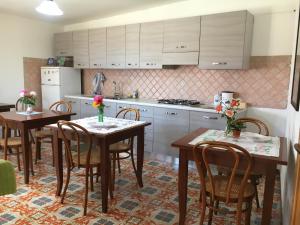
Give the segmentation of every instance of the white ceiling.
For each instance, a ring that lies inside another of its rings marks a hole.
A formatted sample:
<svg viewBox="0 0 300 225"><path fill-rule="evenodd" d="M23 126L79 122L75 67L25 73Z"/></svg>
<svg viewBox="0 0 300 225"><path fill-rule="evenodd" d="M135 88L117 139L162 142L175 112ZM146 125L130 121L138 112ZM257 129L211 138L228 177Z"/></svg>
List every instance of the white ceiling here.
<svg viewBox="0 0 300 225"><path fill-rule="evenodd" d="M0 0L0 12L8 13L27 17L35 19L39 19L50 22L56 22L65 24L86 21L92 19L102 18L112 16L123 13L126 13L137 10L146 9L152 7L160 6L166 4L185 0L55 0L59 7L64 11L64 15L60 17L52 17L41 15L36 12L35 8L39 5L42 0Z"/></svg>

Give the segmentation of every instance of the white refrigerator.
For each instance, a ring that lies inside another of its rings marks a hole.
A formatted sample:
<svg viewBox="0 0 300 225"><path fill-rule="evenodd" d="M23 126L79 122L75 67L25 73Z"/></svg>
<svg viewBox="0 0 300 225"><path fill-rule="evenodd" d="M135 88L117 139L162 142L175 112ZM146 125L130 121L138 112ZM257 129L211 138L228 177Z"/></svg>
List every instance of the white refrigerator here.
<svg viewBox="0 0 300 225"><path fill-rule="evenodd" d="M42 99L42 103L43 109L47 110L55 101L63 100L65 95L77 95L81 94L81 75L80 71L70 67L41 67L41 79Z"/></svg>

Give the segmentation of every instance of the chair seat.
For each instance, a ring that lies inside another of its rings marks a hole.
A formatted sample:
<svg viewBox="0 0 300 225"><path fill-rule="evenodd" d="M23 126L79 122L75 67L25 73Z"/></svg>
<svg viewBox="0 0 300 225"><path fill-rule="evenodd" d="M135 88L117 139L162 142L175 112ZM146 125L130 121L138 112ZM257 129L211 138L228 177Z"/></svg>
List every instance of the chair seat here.
<svg viewBox="0 0 300 225"><path fill-rule="evenodd" d="M7 145L11 147L15 147L23 145L21 143L21 138L19 137L10 137L9 139L8 137ZM3 146L4 146L5 140L6 139L0 139L0 145Z"/></svg>
<svg viewBox="0 0 300 225"><path fill-rule="evenodd" d="M227 185L229 178L225 176L216 175L215 177L214 175L215 189L215 196L221 199L226 199L226 195L227 193L225 189ZM238 200L238 193L241 187L240 185L241 181L241 179L237 178L235 178L232 185L230 198L234 203L234 200ZM246 198L244 199L251 198L255 195L255 188L252 183L247 183L245 187L244 194L244 196L242 197ZM208 193L212 193L212 189L209 180L206 180L206 190Z"/></svg>
<svg viewBox="0 0 300 225"><path fill-rule="evenodd" d="M35 136L39 138L48 138L53 136L51 130L49 129L42 129L44 130L37 131L35 132Z"/></svg>
<svg viewBox="0 0 300 225"><path fill-rule="evenodd" d="M130 145L126 143L122 142L119 142L115 143L111 145L110 144L109 150L110 152L115 153L125 152L130 150Z"/></svg>
<svg viewBox="0 0 300 225"><path fill-rule="evenodd" d="M94 149L92 148L91 152L90 161L90 165L93 166L99 165L101 161L100 154L99 150L98 149ZM86 145L81 145L80 149L80 153L79 158L80 156L80 162L79 166L86 166L87 162L86 162L88 150ZM77 156L78 158L77 147L78 146L73 146L71 147L72 155L72 159L74 164L77 165L78 161Z"/></svg>

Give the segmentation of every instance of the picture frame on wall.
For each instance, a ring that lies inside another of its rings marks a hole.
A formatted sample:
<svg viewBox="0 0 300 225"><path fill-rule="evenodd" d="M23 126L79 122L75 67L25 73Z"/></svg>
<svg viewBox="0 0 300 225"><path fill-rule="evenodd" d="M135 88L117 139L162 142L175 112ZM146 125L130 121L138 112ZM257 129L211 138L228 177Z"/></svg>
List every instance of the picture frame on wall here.
<svg viewBox="0 0 300 225"><path fill-rule="evenodd" d="M297 112L298 111L299 111L300 89L300 48L300 41L299 28L300 24L298 20L297 36L296 45L295 57L294 61L293 80L292 86L291 103ZM299 17L300 19L300 16Z"/></svg>

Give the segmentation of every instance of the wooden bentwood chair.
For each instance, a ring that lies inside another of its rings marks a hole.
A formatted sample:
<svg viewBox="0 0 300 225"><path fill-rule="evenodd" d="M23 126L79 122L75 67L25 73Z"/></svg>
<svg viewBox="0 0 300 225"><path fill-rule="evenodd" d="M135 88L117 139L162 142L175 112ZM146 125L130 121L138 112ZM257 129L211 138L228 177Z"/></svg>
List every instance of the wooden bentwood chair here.
<svg viewBox="0 0 300 225"><path fill-rule="evenodd" d="M236 224L241 225L241 217L242 213L246 212L246 219L245 224L250 225L252 202L255 194L254 185L248 181L249 176L252 168L252 158L246 149L234 144L224 142L210 141L209 141L196 144L193 149L193 153L198 172L200 177L201 189L201 207L202 205L200 223L202 225L204 222L206 207L209 208L209 213L208 217L209 219L208 224L211 225L212 223L213 212L224 211L215 205L220 201L224 202L226 205L231 204L231 206L236 203L236 210L232 211L225 211L223 212L236 214ZM217 155L231 163L231 173L227 175L213 175L211 168L212 163L211 159L217 157ZM237 172L242 163L241 164L242 159L245 171L242 178ZM247 206L243 208L243 202ZM207 197L209 198L209 202L207 202Z"/></svg>
<svg viewBox="0 0 300 225"><path fill-rule="evenodd" d="M99 149L95 148L92 141L92 137L86 129L81 126L71 122L67 121L59 121L57 122L59 132L62 134L63 140L65 147L65 157L67 169L67 175L66 182L61 199L61 203L63 203L65 198L67 189L69 184L71 171L76 167L85 169L85 196L83 205L84 209L83 215L86 215L87 211L88 192L89 184L89 180L90 178L91 191L93 191L93 176L98 174L93 174L93 168L99 169L101 160ZM112 199L111 185L110 181L110 195ZM77 143L73 146L71 146L70 142Z"/></svg>
<svg viewBox="0 0 300 225"><path fill-rule="evenodd" d="M128 139L114 144L110 145L109 150L112 157L113 164L112 169L112 190L114 190L115 174L116 166L116 162L118 163L118 167L119 173L121 173L120 162L120 160L131 158L133 168L136 175L137 177L137 172L134 159L133 144L134 146L134 137L132 137ZM139 121L140 119L140 114L138 109L132 108L126 108L121 110L117 113L116 118L121 118L126 119L126 116L130 115L131 113L135 116L133 117L135 121Z"/></svg>
<svg viewBox="0 0 300 225"><path fill-rule="evenodd" d="M40 157L41 154L40 149L41 149L40 146L42 142L49 143L53 144L52 145L52 165L54 165L53 143L53 137L52 133L50 129L44 129L43 127L43 129L35 131L35 141L36 145L39 145L38 151L36 151L35 162L36 164L37 162L37 161ZM68 112L72 112L72 107L70 103L62 100L54 103L49 107L49 110L57 112L64 111ZM48 142L47 139L50 139Z"/></svg>
<svg viewBox="0 0 300 225"><path fill-rule="evenodd" d="M17 159L17 162L18 170L21 171L20 159L20 155L23 153L19 150L22 148L22 144L21 137L17 136L13 137L9 137L9 134L10 130L8 127L7 121L1 115L0 117L0 124L2 125L4 134L4 138L1 138L0 141L0 147L3 148L4 152L4 159L7 160L9 154L10 155L16 155ZM34 175L33 165L32 154L32 149L31 144L32 140L31 138L30 146L29 151L30 149L30 159L29 157L31 170L32 175ZM13 154L12 149L16 149L16 153L14 153Z"/></svg>

